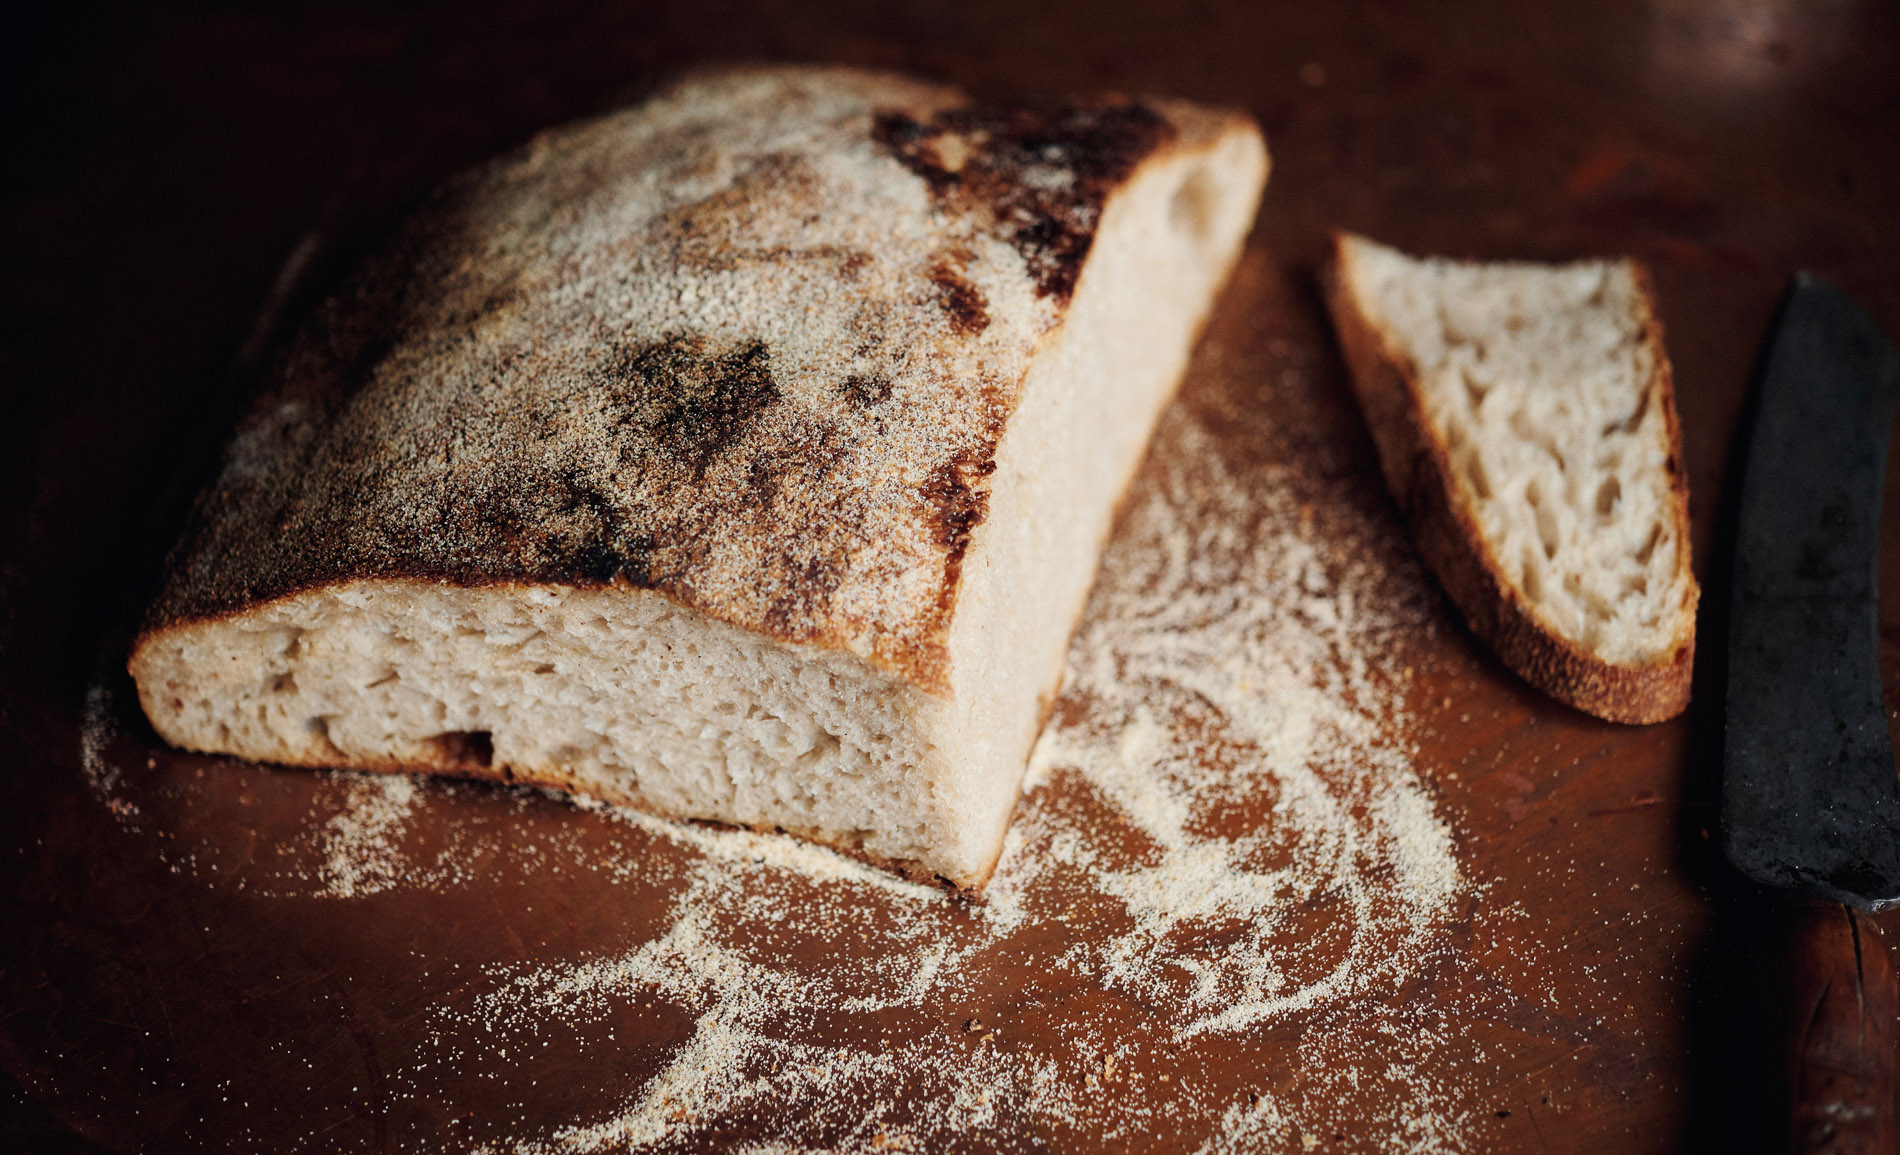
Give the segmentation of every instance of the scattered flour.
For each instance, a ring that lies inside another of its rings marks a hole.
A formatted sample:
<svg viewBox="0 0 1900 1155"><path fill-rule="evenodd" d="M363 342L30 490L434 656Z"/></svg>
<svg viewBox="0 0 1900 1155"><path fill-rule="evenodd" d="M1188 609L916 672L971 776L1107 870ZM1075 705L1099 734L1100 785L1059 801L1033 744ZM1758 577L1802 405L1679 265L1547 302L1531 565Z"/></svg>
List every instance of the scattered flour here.
<svg viewBox="0 0 1900 1155"><path fill-rule="evenodd" d="M114 696L109 688L98 681L88 686L81 711L79 738L79 763L89 789L119 820L135 826L140 816L138 807L127 796L123 774L110 755L110 748L119 736Z"/></svg>
<svg viewBox="0 0 1900 1155"><path fill-rule="evenodd" d="M1366 1150L1466 1151L1478 1145L1467 1094L1434 1078L1434 1056L1453 1040L1402 998L1436 963L1472 892L1407 740L1406 670L1387 668L1393 636L1420 619L1417 578L1362 500L1325 493L1276 465L1248 463L1181 405L1167 415L1070 653L1068 682L1033 759L1026 795L985 901L971 905L789 838L680 825L588 801L577 804L625 827L629 848L594 866L621 880L663 880L661 931L602 956L492 964L466 997L433 1008L428 1040L407 1064L388 1056L396 1084L425 1087L433 1069L516 1062L550 1037L604 1031L636 1009L663 1008L687 1029L654 1076L601 1088L601 1110L545 1129L508 1128L470 1148L492 1154L661 1149L692 1142L731 1146L738 1130L774 1136L743 1151L940 1150L1032 1135L1055 1147L1121 1146L1137 1140L1208 1153L1307 1148L1320 1133ZM398 887L463 885L456 858L507 841L506 823L458 834L433 858L408 848L433 799L470 788L371 775L336 775L329 816L313 824L316 869L261 889L350 900ZM1246 1077L1262 1032L1279 1031L1295 1062L1277 1081ZM968 1006L1006 1004L1038 1016L1033 1028L963 1019ZM85 771L102 798L118 788L96 754ZM1337 1117L1371 1087L1379 1117ZM582 841L535 854L581 856ZM89 751L111 735L89 723Z"/></svg>
<svg viewBox="0 0 1900 1155"><path fill-rule="evenodd" d="M324 860L320 872L324 895L341 899L387 890L403 881L409 866L398 848L403 830L416 804L418 789L414 779L406 775L348 774L339 776L350 783L343 808L324 824L319 839Z"/></svg>
<svg viewBox="0 0 1900 1155"><path fill-rule="evenodd" d="M1159 1042L1242 1037L1254 1026L1385 999L1428 962L1465 892L1449 832L1409 760L1403 737L1403 679L1375 668L1389 617L1378 608L1383 571L1364 543L1320 540L1281 488L1229 473L1208 433L1176 411L1155 456L1173 467L1142 492L1122 527L1071 655L1069 685L1032 763L1032 786L984 905L971 908L789 840L699 830L623 815L706 855L674 900L666 933L618 957L498 969L494 993L443 1023L445 1036L488 1031L500 1042L655 996L694 1015L693 1034L660 1073L602 1118L490 1148L517 1152L635 1150L734 1119L772 1116L811 1149L939 1148L960 1136L1074 1129L1108 1138L1200 1126L1206 1152L1246 1150L1297 1135L1300 1106L1262 1093L1204 1105L1200 1087L1178 1075L1163 1094L1106 1094L1103 1078L1134 1069L1151 1040L1122 1038L1078 1016L1070 1050L972 1048L953 1032L874 1047L803 1042L799 1025L819 1016L930 1008L997 979L1016 936L1075 923L1062 952L1034 965L1150 1010ZM789 917L776 875L790 871L824 880L825 909L877 921L886 947L817 969L784 962L757 931ZM1380 1148L1461 1150L1454 1095L1407 1094L1370 1137Z"/></svg>

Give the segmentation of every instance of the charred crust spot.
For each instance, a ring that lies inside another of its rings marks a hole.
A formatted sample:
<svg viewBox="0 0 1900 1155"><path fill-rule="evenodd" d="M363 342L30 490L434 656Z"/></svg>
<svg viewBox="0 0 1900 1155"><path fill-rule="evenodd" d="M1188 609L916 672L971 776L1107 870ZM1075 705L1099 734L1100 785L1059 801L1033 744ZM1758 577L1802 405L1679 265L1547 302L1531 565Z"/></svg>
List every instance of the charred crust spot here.
<svg viewBox="0 0 1900 1155"><path fill-rule="evenodd" d="M1023 257L1041 295L1068 300L1090 247L1104 202L1144 158L1173 137L1173 127L1149 106L1118 97L1086 102L1039 99L945 110L925 124L897 110L878 113L873 119L872 137L908 168L923 178L939 201L985 218L988 231L1013 245Z"/></svg>
<svg viewBox="0 0 1900 1155"><path fill-rule="evenodd" d="M971 534L987 514L988 492L985 480L995 471L995 461L986 453L981 456L960 456L935 469L920 488L920 493L932 504L939 543L947 549L953 559L959 559L966 548Z"/></svg>
<svg viewBox="0 0 1900 1155"><path fill-rule="evenodd" d="M754 341L735 354L717 358L683 357L678 343L663 344L649 351L638 363L650 386L659 391L663 409L654 429L658 439L691 443L710 453L741 437L760 412L780 396L769 370L769 356L762 343Z"/></svg>
<svg viewBox="0 0 1900 1155"><path fill-rule="evenodd" d="M647 528L628 524L628 518L610 495L577 474L556 477L553 487L561 492L559 516L545 520L548 524L572 527L566 540L548 540L535 552L545 560L526 567L577 585L603 586L619 582L638 588L654 587L658 539ZM491 512L508 508L502 499L477 503Z"/></svg>
<svg viewBox="0 0 1900 1155"><path fill-rule="evenodd" d="M841 385L841 391L847 402L857 409L869 409L888 400L893 388L891 380L883 374L853 374L846 377Z"/></svg>
<svg viewBox="0 0 1900 1155"><path fill-rule="evenodd" d="M726 448L742 440L761 413L781 396L771 373L769 351L762 342L752 341L727 354L709 353L702 339L670 335L659 342L623 352L603 365L604 384L625 403L629 421L644 426L656 445L691 462L697 472L703 473L709 462Z"/></svg>
<svg viewBox="0 0 1900 1155"><path fill-rule="evenodd" d="M607 494L577 474L569 474L560 478L561 499L560 510L571 519L577 514L588 521L596 535L606 532L614 523L614 505Z"/></svg>
<svg viewBox="0 0 1900 1155"><path fill-rule="evenodd" d="M939 300L953 327L961 334L973 336L983 331L990 323L987 300L980 290L965 277L964 270L971 256L966 252L949 254L932 267L928 274L929 280L939 289Z"/></svg>
<svg viewBox="0 0 1900 1155"><path fill-rule="evenodd" d="M625 534L586 543L574 552L563 576L576 584L605 585L620 581L638 589L654 586L653 563L658 542L649 534Z"/></svg>
<svg viewBox="0 0 1900 1155"><path fill-rule="evenodd" d="M620 554L605 542L594 542L581 547L574 557L572 569L575 576L591 584L605 585L613 581L622 571L623 562Z"/></svg>
<svg viewBox="0 0 1900 1155"><path fill-rule="evenodd" d="M619 570L620 577L632 586L645 587L653 584L652 561L658 549L658 543L652 536L645 534L633 534L627 536L621 543L618 550L620 563Z"/></svg>
<svg viewBox="0 0 1900 1155"><path fill-rule="evenodd" d="M801 641L812 641L817 635L816 625L829 609L832 598L845 576L846 566L837 561L817 556L798 557L787 555L781 562L786 581L773 593L766 615L767 624L782 636Z"/></svg>
<svg viewBox="0 0 1900 1155"><path fill-rule="evenodd" d="M932 472L918 491L933 509L931 519L938 543L945 549L944 568L945 579L934 611L938 621L947 622L954 611L956 595L961 585L961 567L973 533L987 515L989 494L986 480L995 470L992 441L983 453L963 453Z"/></svg>

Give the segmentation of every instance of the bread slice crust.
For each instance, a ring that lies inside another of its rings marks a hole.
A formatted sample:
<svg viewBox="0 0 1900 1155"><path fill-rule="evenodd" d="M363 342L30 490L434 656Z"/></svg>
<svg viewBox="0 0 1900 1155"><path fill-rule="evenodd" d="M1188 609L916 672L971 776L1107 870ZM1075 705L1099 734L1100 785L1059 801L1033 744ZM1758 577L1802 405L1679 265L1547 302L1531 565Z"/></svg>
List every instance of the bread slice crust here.
<svg viewBox="0 0 1900 1155"><path fill-rule="evenodd" d="M1653 284L1646 268L1634 265L1643 310L1641 340L1652 351L1652 373L1643 390L1664 420L1668 452L1663 463L1679 573L1688 581L1688 598L1657 661L1609 662L1564 636L1540 615L1490 545L1453 466L1451 449L1432 427L1417 366L1353 291L1352 234L1336 231L1321 281L1353 386L1378 451L1383 477L1423 558L1474 634L1520 677L1553 698L1605 720L1633 724L1657 723L1682 713L1690 699L1695 643L1694 628L1697 588L1689 571L1688 487L1681 466L1681 437L1661 322L1655 314Z"/></svg>

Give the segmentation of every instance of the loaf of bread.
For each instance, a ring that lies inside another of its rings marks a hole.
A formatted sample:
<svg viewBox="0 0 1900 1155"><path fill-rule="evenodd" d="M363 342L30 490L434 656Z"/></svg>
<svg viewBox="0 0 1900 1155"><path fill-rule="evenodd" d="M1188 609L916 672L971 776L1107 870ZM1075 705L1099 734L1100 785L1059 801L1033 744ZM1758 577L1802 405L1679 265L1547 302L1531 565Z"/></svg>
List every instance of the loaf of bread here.
<svg viewBox="0 0 1900 1155"><path fill-rule="evenodd" d="M195 513L129 661L145 710L160 735L178 746L300 766L448 773L544 785L677 817L787 831L908 872L978 889L991 873L1114 510L1253 218L1267 168L1263 142L1249 117L1168 100L1106 98L978 104L947 87L841 69L775 67L697 75L633 109L551 132L443 189L298 333Z"/></svg>
<svg viewBox="0 0 1900 1155"><path fill-rule="evenodd" d="M1420 552L1474 632L1525 680L1559 700L1605 719L1642 724L1672 717L1685 708L1690 690L1698 586L1691 569L1686 486L1670 372L1645 270L1627 260L1550 265L1417 259L1354 235L1337 235L1327 282L1329 302L1357 395L1376 442L1387 486L1406 517Z"/></svg>

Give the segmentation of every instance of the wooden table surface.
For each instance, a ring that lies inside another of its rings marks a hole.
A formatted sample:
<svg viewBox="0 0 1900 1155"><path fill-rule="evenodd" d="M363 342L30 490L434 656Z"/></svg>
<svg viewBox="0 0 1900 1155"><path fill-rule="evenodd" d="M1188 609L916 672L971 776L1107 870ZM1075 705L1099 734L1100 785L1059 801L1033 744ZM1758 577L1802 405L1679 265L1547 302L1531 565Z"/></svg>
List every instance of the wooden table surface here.
<svg viewBox="0 0 1900 1155"><path fill-rule="evenodd" d="M1780 290L1797 268L1834 278L1900 336L1900 9L1856 0L1520 4L857 4L438 5L402 16L344 4L253 14L225 5L51 6L9 47L0 422L0 761L7 786L0 830L0 1146L9 1150L460 1150L635 1141L638 1126L606 1127L711 1030L693 1000L647 990L605 1009L547 1015L519 1039L477 1014L526 965L621 957L677 928L691 842L536 796L425 785L426 804L378 793L409 818L392 853L322 873L356 782L167 753L129 706L123 647L189 494L214 464L274 300L291 310L433 182L552 123L615 105L681 65L720 59L826 60L923 72L993 97L1038 90L1161 91L1251 109L1276 160L1257 227L1141 485L1161 493L1208 457L1235 476L1289 486L1382 559L1411 608L1376 659L1407 667L1385 741L1424 786L1459 867L1455 908L1400 980L1223 1033L1183 1036L1165 1001L1049 976L1069 923L1035 923L913 1002L854 1017L819 1005L769 1030L803 1056L913 1049L944 1069L868 1065L852 1099L809 1087L659 1114L654 1149L728 1148L750 1137L849 1149L1738 1150L1754 1143L1748 972L1765 934L1759 899L1727 873L1712 835L1720 765L1721 523L1731 440L1751 365ZM1341 226L1419 251L1488 258L1633 254L1653 268L1677 379L1704 605L1696 702L1684 719L1645 729L1599 723L1538 698L1481 652L1415 570L1377 479L1311 279L1327 231ZM796 958L853 967L913 940L847 931L877 906L774 874ZM1900 700L1900 506L1888 490L1881 623L1888 703ZM996 1102L932 1099L965 1056L1005 1073ZM1060 774L1039 794L1043 826L1086 790ZM974 934L951 908L931 942ZM1127 1058L1119 1075L1062 1047ZM324 889L288 885L296 859Z"/></svg>

